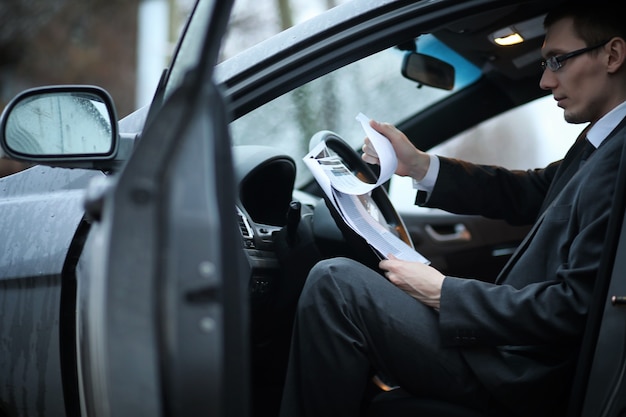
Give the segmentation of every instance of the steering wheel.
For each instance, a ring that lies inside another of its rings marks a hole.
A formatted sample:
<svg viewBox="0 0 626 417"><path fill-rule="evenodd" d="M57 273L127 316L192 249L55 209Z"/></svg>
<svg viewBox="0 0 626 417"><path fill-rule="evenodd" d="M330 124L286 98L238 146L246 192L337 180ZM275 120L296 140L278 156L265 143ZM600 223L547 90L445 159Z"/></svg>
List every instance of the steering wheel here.
<svg viewBox="0 0 626 417"><path fill-rule="evenodd" d="M325 142L327 149L340 158L348 169L364 182L373 183L377 182L377 176L370 165L363 161L360 155L345 141L338 135L331 131L320 131L313 136L309 143L309 149L313 149L320 142ZM391 202L384 186L380 186L373 189L369 196L365 196L368 210L380 224L412 248L414 248L413 243L402 219ZM374 249L344 221L334 205L325 194L324 200L331 215L351 250L352 256L361 262L376 269L381 255Z"/></svg>

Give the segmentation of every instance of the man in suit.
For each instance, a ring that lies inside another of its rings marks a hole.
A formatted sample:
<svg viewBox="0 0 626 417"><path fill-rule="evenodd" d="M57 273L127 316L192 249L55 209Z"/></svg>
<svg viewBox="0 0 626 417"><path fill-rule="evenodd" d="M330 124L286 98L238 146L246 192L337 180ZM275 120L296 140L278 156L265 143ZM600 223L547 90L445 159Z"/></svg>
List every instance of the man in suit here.
<svg viewBox="0 0 626 417"><path fill-rule="evenodd" d="M281 412L282 417L319 416L358 416L369 376L374 372L416 396L445 400L495 415L552 416L563 415L586 319L588 307L603 248L619 163L626 138L626 31L621 16L611 7L567 5L549 13L545 20L546 34L542 49L544 71L539 86L551 92L569 123L590 123L563 159L539 170L511 171L498 167L477 165L423 153L412 145L406 136L392 125L372 121L371 126L389 139L398 157L397 175L413 177L418 189L417 203L458 213L483 215L519 224L534 224L533 228L494 283L445 276L430 266L392 258L378 264L387 279L353 260L341 258L322 261L312 268L299 301ZM366 138L363 159L376 164L377 155Z"/></svg>

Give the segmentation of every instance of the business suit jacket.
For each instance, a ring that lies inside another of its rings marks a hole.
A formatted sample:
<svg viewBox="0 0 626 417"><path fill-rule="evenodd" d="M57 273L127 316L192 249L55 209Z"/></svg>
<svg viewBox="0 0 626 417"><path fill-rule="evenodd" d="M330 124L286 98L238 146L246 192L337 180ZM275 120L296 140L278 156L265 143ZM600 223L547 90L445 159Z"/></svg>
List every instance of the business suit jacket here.
<svg viewBox="0 0 626 417"><path fill-rule="evenodd" d="M523 415L558 415L563 413L585 324L588 307L601 257L622 149L626 140L626 121L623 120L579 170L579 165L584 139L578 138L563 160L535 171L508 171L497 167L473 165L442 157L438 180L426 203L418 193L418 203L458 213L475 214L506 220L514 224L535 224L528 236L499 275L495 284L446 276L441 293L440 324L441 344L446 347L459 347L469 365L495 398Z"/></svg>

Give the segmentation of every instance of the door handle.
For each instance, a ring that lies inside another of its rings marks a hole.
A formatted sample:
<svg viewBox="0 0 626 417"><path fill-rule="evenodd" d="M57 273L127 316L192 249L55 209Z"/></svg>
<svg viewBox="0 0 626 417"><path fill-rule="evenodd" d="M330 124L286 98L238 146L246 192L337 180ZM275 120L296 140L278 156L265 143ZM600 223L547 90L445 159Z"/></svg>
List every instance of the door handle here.
<svg viewBox="0 0 626 417"><path fill-rule="evenodd" d="M471 235L469 231L463 223L457 223L450 229L450 233L442 232L443 227L439 226L439 231L431 225L425 225L425 230L429 237L435 241L441 243L467 242L471 240ZM449 225L444 227L448 229Z"/></svg>
<svg viewBox="0 0 626 417"><path fill-rule="evenodd" d="M611 302L613 306L626 306L626 296L612 296L611 298Z"/></svg>

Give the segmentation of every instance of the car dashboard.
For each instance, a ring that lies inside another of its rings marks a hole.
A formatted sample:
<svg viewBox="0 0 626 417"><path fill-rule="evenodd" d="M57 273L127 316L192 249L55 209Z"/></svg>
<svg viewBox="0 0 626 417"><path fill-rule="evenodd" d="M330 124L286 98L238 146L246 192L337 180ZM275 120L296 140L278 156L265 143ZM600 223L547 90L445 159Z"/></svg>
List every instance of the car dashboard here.
<svg viewBox="0 0 626 417"><path fill-rule="evenodd" d="M270 302L271 294L276 285L281 273L280 250L285 246L288 214L291 206L296 173L296 166L292 158L281 153L270 147L254 145L250 146L233 146L233 157L235 173L238 188L236 206L237 218L250 271L250 286L253 308Z"/></svg>
<svg viewBox="0 0 626 417"><path fill-rule="evenodd" d="M288 210L291 204L296 172L296 166L291 157L283 155L271 148L262 146L235 146L233 150L234 167L238 188L236 208L244 244L246 249L264 251L272 248L272 235L280 230L286 225Z"/></svg>

